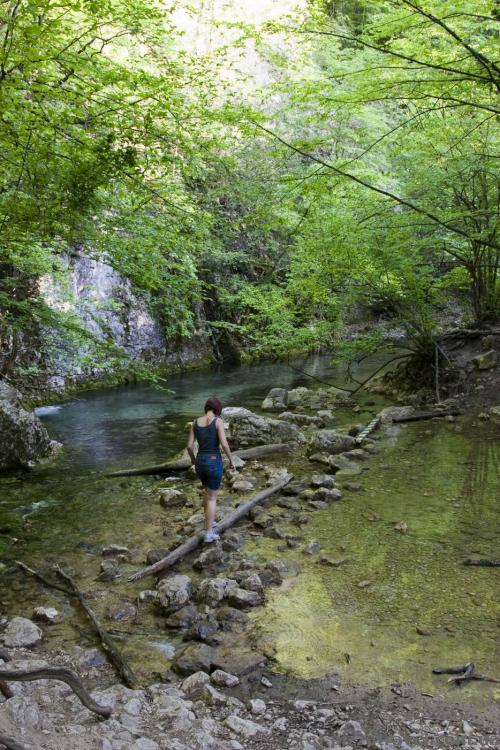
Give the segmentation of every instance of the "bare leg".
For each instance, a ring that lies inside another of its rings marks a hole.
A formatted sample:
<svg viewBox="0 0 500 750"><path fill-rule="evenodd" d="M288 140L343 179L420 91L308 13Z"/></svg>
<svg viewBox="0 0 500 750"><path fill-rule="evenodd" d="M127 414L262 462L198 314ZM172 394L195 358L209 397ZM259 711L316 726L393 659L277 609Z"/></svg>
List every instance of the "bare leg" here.
<svg viewBox="0 0 500 750"><path fill-rule="evenodd" d="M207 532L211 531L215 520L217 497L218 492L216 489L215 491L205 488L204 497L205 526Z"/></svg>

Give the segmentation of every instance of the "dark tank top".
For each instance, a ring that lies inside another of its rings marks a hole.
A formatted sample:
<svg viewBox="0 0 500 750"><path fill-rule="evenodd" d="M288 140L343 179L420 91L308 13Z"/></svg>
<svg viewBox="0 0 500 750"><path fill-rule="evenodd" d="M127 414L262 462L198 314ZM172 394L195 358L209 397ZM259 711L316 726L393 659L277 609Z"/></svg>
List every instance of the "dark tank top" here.
<svg viewBox="0 0 500 750"><path fill-rule="evenodd" d="M205 427L199 426L197 420L194 421L193 428L195 437L198 443L199 448L198 453L220 453L219 446L219 438L216 425L218 417L215 417L209 425Z"/></svg>

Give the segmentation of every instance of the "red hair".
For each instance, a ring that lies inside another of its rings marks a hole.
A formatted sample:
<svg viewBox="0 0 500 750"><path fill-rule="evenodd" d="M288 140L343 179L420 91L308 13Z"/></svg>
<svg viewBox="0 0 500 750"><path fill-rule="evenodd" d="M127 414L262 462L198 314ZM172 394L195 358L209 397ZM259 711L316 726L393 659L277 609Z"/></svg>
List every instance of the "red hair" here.
<svg viewBox="0 0 500 750"><path fill-rule="evenodd" d="M204 411L206 414L209 410L213 412L216 416L220 416L223 407L221 401L215 396L210 396L207 400L204 406Z"/></svg>

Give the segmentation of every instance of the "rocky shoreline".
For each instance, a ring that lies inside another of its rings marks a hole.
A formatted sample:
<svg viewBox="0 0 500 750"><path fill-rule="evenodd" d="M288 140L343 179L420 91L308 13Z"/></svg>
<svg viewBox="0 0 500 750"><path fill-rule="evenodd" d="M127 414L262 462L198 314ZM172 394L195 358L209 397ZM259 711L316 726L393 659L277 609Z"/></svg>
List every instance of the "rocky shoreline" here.
<svg viewBox="0 0 500 750"><path fill-rule="evenodd" d="M256 507L246 522L224 535L219 544L204 548L175 569L161 573L154 588L144 588L107 616L112 620L126 620L133 629L139 609L150 608L162 614L166 629L181 636L186 645L176 651L170 669L161 673L161 681L137 691L116 684L112 671L97 650L45 654L40 628L25 620L17 637L19 622L4 621L0 638L10 653L9 669L29 669L51 665L69 666L87 681L96 702L113 708L112 718L102 722L83 708L65 684L49 682L11 684L15 696L0 704L0 729L32 748L118 750L208 749L295 748L302 750L369 748L373 750L409 750L465 747L476 750L498 747L500 710L497 704L480 713L440 696L421 695L409 684L385 689L343 685L337 673L314 680L299 680L275 673L271 645L248 637L248 611L264 603L267 587L280 585L297 571L283 560L260 560L241 551L246 539L266 537L278 541L278 550L298 548L324 566L338 566L343 561L323 556L319 545L305 533L310 514L340 500L344 491L361 491L362 466L379 450L378 439L356 442L365 425L355 423L346 432L333 429L336 406L346 406L346 397L336 389L298 390L273 389L262 404L262 410L276 412L279 417L271 418L233 407L223 413L233 447L256 445L273 440L293 441L309 469L289 482L270 507ZM229 479L219 511L223 516L252 491L286 477L289 471L281 465L253 461L240 464L240 474ZM168 487L155 489L157 504L177 515L179 540L202 528L202 513L188 513L198 505L194 483L182 491ZM108 586L135 569L144 552L116 544L104 549L96 580ZM382 432L393 432L392 418L412 415L413 407L388 407L379 414ZM147 551L146 563L156 562L169 550L160 547ZM491 409L488 418L498 419L497 411ZM357 407L350 403L355 418Z"/></svg>
<svg viewBox="0 0 500 750"><path fill-rule="evenodd" d="M298 750L352 750L357 747L372 750L431 750L465 748L472 750L495 750L500 740L498 704L480 712L446 698L421 695L410 685L394 686L390 689L340 686L337 674L306 681L267 672L240 678L217 669L209 675L201 671L168 684L156 683L144 689L133 690L112 682L112 676L99 651L78 649L71 654L53 653L46 659L44 654L17 648L10 651L11 662L0 662L1 669L35 669L56 664L74 669L92 690L91 695L99 704L113 708L111 717L103 721L84 708L65 683L45 680L28 683L10 683L14 696L0 704L0 734L15 739L22 750L247 750L292 748Z"/></svg>

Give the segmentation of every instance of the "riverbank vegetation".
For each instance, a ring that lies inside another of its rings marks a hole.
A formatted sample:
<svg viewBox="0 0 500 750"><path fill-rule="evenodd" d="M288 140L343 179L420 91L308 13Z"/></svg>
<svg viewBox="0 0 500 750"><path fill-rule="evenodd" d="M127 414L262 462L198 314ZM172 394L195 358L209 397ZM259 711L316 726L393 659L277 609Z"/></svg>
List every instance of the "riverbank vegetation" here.
<svg viewBox="0 0 500 750"><path fill-rule="evenodd" d="M253 15L238 2L225 15L217 6L210 17L203 5L119 0L101 3L12 0L0 8L0 366L2 375L15 380L56 362L62 351L77 353L80 370L133 368L142 374L145 365L118 345L98 305L90 312L99 322L98 335L75 312L67 279L68 265L77 255L104 261L126 279L160 322L165 336L181 345L202 326L218 358L242 349L257 357L330 347L342 337L343 326L356 318L370 321L370 336L358 340L357 353L381 346L375 323L381 316L403 331L413 360L431 371L444 327L456 324L482 328L499 318L498 178L495 169L500 70L495 60L498 15L493 2L417 0L281 3ZM117 298L106 304L120 308L128 303ZM56 302L46 291L57 286Z"/></svg>

